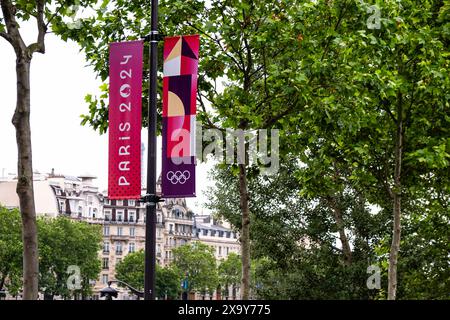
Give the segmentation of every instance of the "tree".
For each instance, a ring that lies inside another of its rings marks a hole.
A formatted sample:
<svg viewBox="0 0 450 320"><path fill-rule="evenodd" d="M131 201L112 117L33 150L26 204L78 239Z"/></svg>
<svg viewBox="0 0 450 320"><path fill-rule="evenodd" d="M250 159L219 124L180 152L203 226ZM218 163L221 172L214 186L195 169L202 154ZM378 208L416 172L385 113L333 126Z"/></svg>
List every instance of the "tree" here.
<svg viewBox="0 0 450 320"><path fill-rule="evenodd" d="M219 264L218 270L220 283L224 293L224 295L228 297L228 292L230 285L232 288L232 294L233 300L236 300L236 290L241 281L241 275L242 277L241 269L242 269L240 257L235 253L231 252L228 257Z"/></svg>
<svg viewBox="0 0 450 320"><path fill-rule="evenodd" d="M397 2L387 1L380 7L384 15L379 29L368 31L365 27L364 22L349 16L341 21L342 28L348 28L346 33L333 35L329 51L333 53L332 58L320 62L333 67L330 71L322 66L322 79L328 85L317 91L317 100L310 110L300 115L300 121L289 132L298 132L295 145L301 148L306 169L298 171L306 190L314 193L326 191L326 187L313 190L315 179L319 178L323 186L338 185L348 179L360 190L365 190L364 195L371 204L378 204L384 211L391 210L392 238L389 255L388 299L395 299L397 288L397 267L400 247L401 221L410 218L401 210L419 201L418 193L412 192L444 172L449 165L448 140L448 100L442 90L449 87L449 77L441 71L448 68L448 24L445 19L449 9L440 1L431 1L419 8L419 1L404 1L400 7ZM355 5L348 5L349 13L356 9ZM343 173L342 167L347 168L347 173ZM336 176L336 168L340 174Z"/></svg>
<svg viewBox="0 0 450 320"><path fill-rule="evenodd" d="M448 168L448 72L448 5L439 0L421 1L386 1L378 5L384 16L373 24L367 13L369 5L362 1L212 1L207 4L202 1L162 1L160 34L201 33L203 57L200 61L199 96L199 117L206 127L220 129L229 128L245 130L271 128L280 128L283 155L292 155L305 165L295 172L302 194L310 199L320 199L326 224L333 224L343 248L341 254L347 267L353 265L352 235L345 212L348 197L361 206L376 204L382 208L381 216L391 212L392 236L390 252L388 297L395 300L402 214L402 209L419 198L407 190L437 177ZM142 7L139 1L118 1L115 5L98 11L96 18L85 22L90 26L80 32L58 26L58 32L78 41L104 82L108 77L107 58L108 42L139 38L148 32L148 8ZM243 299L248 298L250 283L250 221L257 223L251 209L254 195L249 190L249 180L260 173L258 168L244 161L238 165L226 164L233 175L229 185L239 190L235 206L241 214L240 219L243 276L242 285ZM103 96L96 98L88 97L89 113L82 121L103 132L107 129L107 85ZM123 12L133 12L135 17L125 16ZM224 78L227 82L223 87L217 86Z"/></svg>
<svg viewBox="0 0 450 320"><path fill-rule="evenodd" d="M123 281L127 283L136 289L141 291L144 287L144 274L145 254L143 250L138 251L127 255L116 265L116 272L115 276L117 280Z"/></svg>
<svg viewBox="0 0 450 320"><path fill-rule="evenodd" d="M209 3L198 0L193 1L161 1L160 6L161 21L165 21L159 28L162 34L179 34L200 33L202 40L202 57L200 61L199 92L198 99L201 109L198 117L207 128L215 128L225 132L225 128L245 130L260 129L270 129L281 119L295 112L302 95L299 88L285 85L297 70L290 69L300 41L302 27L293 17L298 8L296 1L286 0L278 2L268 1L225 1L216 0ZM149 32L149 10L143 7L139 1L117 1L113 6L104 6L98 11L96 17L85 21L91 26L87 29L74 31L67 28L62 24L58 25L58 33L78 42L103 81L108 77L107 58L109 42L136 39ZM243 159L235 166L236 180L240 188L239 200L242 221L240 234L243 272L242 284L243 300L248 298L250 279L250 213L248 208L250 199L247 188L247 176L251 166L247 160ZM89 124L102 133L107 129L107 84L102 87L105 94L98 97L86 96L89 106L89 114L83 116L82 124ZM217 90L217 82L224 78L228 79L224 90ZM133 12L134 17L130 18L123 12ZM211 106L212 113L207 112L207 105ZM149 85L145 81L144 88Z"/></svg>
<svg viewBox="0 0 450 320"><path fill-rule="evenodd" d="M136 252L128 254L116 267L116 273L115 275L116 279L123 281L127 283L136 289L142 291L144 288L144 271L145 253L142 249ZM156 285L155 283L156 296L160 299L175 299L179 298L181 291L181 279L177 271L170 267L162 267L158 265L156 267Z"/></svg>
<svg viewBox="0 0 450 320"><path fill-rule="evenodd" d="M16 295L19 293L21 286L21 276L22 262L21 257L22 253L21 226L20 213L17 209L9 210L0 206L0 290L7 289L11 295Z"/></svg>
<svg viewBox="0 0 450 320"><path fill-rule="evenodd" d="M160 267L158 264L156 272L156 282L155 286L156 294L159 299L167 299L172 300L179 299L182 290L181 285L182 278L181 280L180 273L176 269L170 266L164 267Z"/></svg>
<svg viewBox="0 0 450 320"><path fill-rule="evenodd" d="M98 255L101 245L102 237L100 227L62 217L52 219L43 217L38 219L40 258L39 290L44 294L45 299L52 299L56 294L65 298L80 296L85 297L91 294L91 287L89 280L96 279L100 271L100 262ZM23 288L21 281L22 246L20 213L17 209L9 210L0 206L0 289L7 288L10 294L17 295Z"/></svg>
<svg viewBox="0 0 450 320"><path fill-rule="evenodd" d="M197 241L177 247L172 251L174 259L172 263L181 280L187 277L188 281L188 292L194 291L202 293L210 292L211 293L218 287L218 278L216 262L212 247Z"/></svg>
<svg viewBox="0 0 450 320"><path fill-rule="evenodd" d="M45 38L50 22L57 16L61 18L72 14L68 8L76 1L57 1L41 0L29 1L21 0L15 1L1 0L0 37L6 40L13 48L16 56L17 100L12 122L16 130L16 138L18 150L18 159L17 172L18 176L17 191L20 203L20 210L22 218L23 256L23 299L37 299L38 289L38 246L36 216L34 199L30 119L30 65L34 53L45 54ZM37 41L28 45L24 42L20 29L20 23L29 21L32 17L36 18L37 25ZM82 1L83 5L88 5L91 1Z"/></svg>
<svg viewBox="0 0 450 320"><path fill-rule="evenodd" d="M353 298L364 299L373 298L375 294L367 289L366 283L368 263L377 264L374 248L388 232L384 227L387 217L384 213L370 215L367 207L361 205L360 199L348 190L341 199L343 218L346 230L351 230L352 242L352 260L350 264L339 245L338 228L333 210L324 197L307 198L301 192L303 186L299 184L295 174L301 166L297 158L282 160L278 175L269 178L255 177L249 180L249 190L255 195L251 204L254 223L251 230L252 240L252 257L256 275L252 286L256 297L267 299L349 299ZM212 175L217 184L210 192L210 207L234 224L239 222L239 218L232 203L224 200L237 196L238 189L229 187L232 174L226 170L220 170L216 168Z"/></svg>
<svg viewBox="0 0 450 320"><path fill-rule="evenodd" d="M76 297L87 297L92 293L91 290L90 280L97 279L101 269L101 264L98 253L101 248L102 239L101 228L99 225L93 225L85 222L73 220L65 217L60 217L51 219L43 217L38 219L38 228L40 235L39 239L40 253L40 291L43 292L47 299L53 299L54 296L61 296L65 298Z"/></svg>

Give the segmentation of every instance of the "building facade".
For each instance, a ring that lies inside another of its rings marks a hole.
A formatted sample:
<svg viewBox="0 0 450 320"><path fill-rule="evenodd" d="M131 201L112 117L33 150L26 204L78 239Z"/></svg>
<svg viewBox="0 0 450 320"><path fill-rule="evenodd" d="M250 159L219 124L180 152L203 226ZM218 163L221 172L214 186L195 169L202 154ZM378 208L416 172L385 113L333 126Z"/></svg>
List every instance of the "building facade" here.
<svg viewBox="0 0 450 320"><path fill-rule="evenodd" d="M93 299L100 299L100 290L107 286L109 281L115 280L116 265L128 254L145 248L145 233L146 209L144 203L134 200L113 200L108 198L105 192L100 192L94 182L97 177L87 174L78 176L56 175L53 170L50 174L35 174L34 181L36 209L37 214L55 217L62 215L74 219L102 225L103 241L99 256L101 263L101 271L93 289L94 293ZM188 208L184 198L171 198L157 204L156 247L156 260L159 265L167 267L173 260L173 249L193 241L200 241L213 247L217 261L225 258L232 252L239 253L240 248L237 238L237 234L230 229L217 223L210 217L205 215L197 216ZM4 179L0 184L0 204L10 208L19 206L19 201L15 190L17 183L17 179ZM131 298L123 289L119 294L119 299ZM160 193L160 182L157 186L157 193Z"/></svg>

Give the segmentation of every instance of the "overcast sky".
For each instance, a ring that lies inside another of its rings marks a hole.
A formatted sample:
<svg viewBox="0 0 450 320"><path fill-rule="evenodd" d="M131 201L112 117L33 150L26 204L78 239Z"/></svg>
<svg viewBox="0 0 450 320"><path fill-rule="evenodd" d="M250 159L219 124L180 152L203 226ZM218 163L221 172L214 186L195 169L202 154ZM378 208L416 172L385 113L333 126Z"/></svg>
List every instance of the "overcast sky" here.
<svg viewBox="0 0 450 320"><path fill-rule="evenodd" d="M88 93L97 93L100 79L96 79L93 70L85 64L84 53L79 53L78 46L72 42L65 42L49 33L46 37L46 54L34 54L31 66L31 122L33 157L33 169L42 173L49 173L53 167L56 173L78 176L84 173L91 173L98 177L98 184L102 191L107 188L108 138L107 133L101 136L90 127L84 127L80 125L80 115L89 112L83 97ZM11 121L15 106L16 97L15 55L12 48L4 39L0 38L0 177L4 169L8 173L17 173L17 151L14 128ZM202 205L206 200L203 194L207 186L213 183L207 179L207 172L211 165L199 164L197 168L197 180L196 184L197 198L188 198L188 204L197 214L202 212ZM34 25L21 27L22 34L27 43L35 40ZM159 139L157 169L160 173L161 164L160 153L161 139ZM146 130L142 130L142 141L147 145ZM203 208L204 213L209 212Z"/></svg>

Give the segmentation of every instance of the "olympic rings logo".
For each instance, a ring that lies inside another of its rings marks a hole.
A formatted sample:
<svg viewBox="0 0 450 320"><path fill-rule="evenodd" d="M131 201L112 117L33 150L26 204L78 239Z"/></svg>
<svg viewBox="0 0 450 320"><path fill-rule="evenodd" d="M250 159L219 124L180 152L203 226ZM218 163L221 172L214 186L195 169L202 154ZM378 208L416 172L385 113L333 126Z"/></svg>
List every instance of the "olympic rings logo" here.
<svg viewBox="0 0 450 320"><path fill-rule="evenodd" d="M173 184L184 184L190 177L190 172L187 170L186 170L182 172L180 171L168 171L166 175L166 178Z"/></svg>

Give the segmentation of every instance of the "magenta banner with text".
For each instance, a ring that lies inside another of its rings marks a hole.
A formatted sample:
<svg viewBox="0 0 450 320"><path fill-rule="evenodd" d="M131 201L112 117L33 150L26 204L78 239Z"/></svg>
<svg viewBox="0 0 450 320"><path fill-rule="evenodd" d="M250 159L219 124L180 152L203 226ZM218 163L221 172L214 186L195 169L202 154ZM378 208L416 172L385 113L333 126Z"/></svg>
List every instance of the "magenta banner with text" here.
<svg viewBox="0 0 450 320"><path fill-rule="evenodd" d="M130 42L110 43L109 76L109 156L108 181L108 198L113 199L137 199L141 197L141 136L142 90L143 56L143 41L128 41Z"/></svg>

